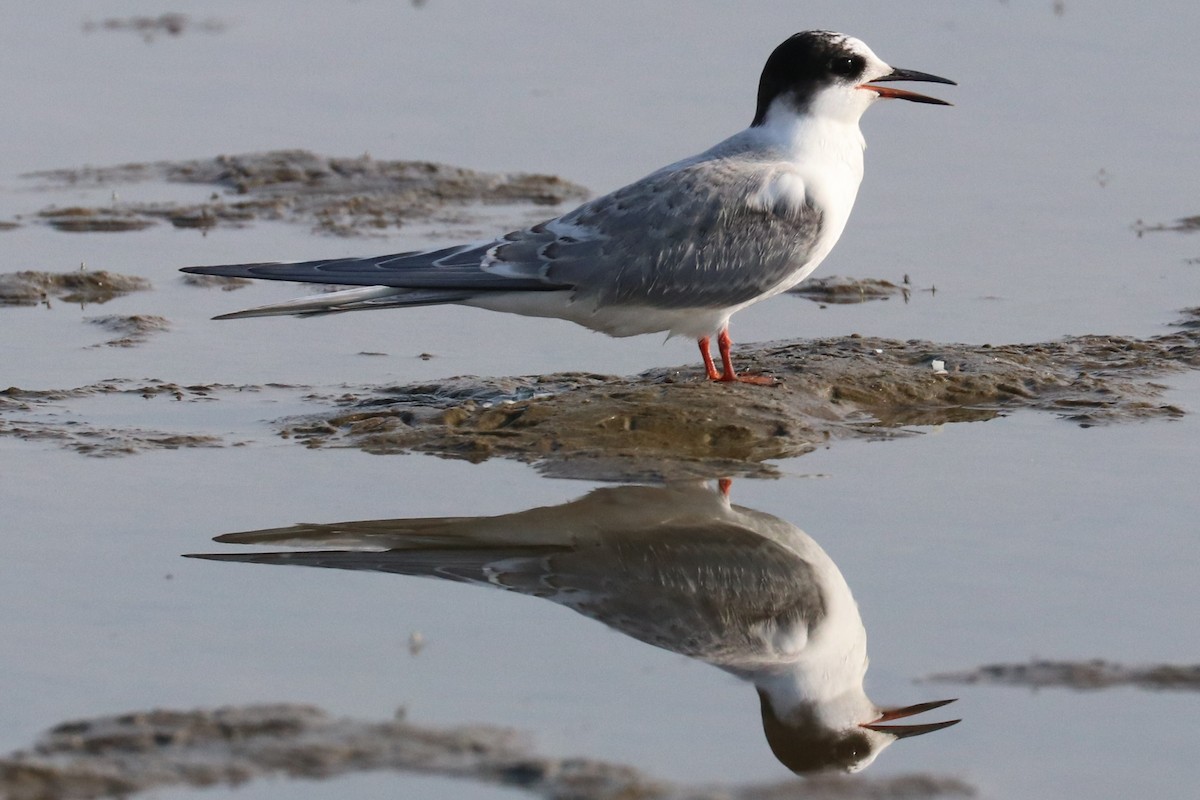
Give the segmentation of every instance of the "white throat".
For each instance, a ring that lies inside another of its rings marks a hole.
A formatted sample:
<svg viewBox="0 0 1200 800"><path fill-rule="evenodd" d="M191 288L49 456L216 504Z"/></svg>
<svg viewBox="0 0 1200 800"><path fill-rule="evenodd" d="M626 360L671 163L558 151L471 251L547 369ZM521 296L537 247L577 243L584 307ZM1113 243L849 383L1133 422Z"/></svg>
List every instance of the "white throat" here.
<svg viewBox="0 0 1200 800"><path fill-rule="evenodd" d="M745 132L755 138L758 145L780 159L779 167L767 174L764 190L773 202L781 192L795 195L791 203L808 203L822 212L822 232L805 270L795 274L789 285L779 287L781 292L798 283L815 269L832 249L840 237L850 216L863 177L865 141L858 123L858 116L820 113L798 113L784 101L777 101L768 111L763 124Z"/></svg>

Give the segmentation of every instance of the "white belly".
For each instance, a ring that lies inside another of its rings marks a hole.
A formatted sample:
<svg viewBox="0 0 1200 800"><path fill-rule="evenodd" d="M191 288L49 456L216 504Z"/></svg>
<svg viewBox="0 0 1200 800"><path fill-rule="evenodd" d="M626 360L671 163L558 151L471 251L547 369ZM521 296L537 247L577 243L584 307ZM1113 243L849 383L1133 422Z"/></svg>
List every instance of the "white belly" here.
<svg viewBox="0 0 1200 800"><path fill-rule="evenodd" d="M635 305L601 306L572 300L572 291L550 291L546 292L510 292L482 295L460 302L464 305L526 316L564 319L613 337L624 337L644 334L665 332L672 336L679 335L695 338L714 335L727 325L730 314L756 301L752 300L737 306L721 309L666 309Z"/></svg>

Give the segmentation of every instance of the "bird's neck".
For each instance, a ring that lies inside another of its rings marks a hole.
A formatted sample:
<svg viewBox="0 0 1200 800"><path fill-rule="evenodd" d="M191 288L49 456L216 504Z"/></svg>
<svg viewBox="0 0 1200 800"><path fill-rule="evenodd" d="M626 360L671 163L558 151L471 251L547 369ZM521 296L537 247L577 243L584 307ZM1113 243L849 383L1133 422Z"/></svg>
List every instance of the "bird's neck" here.
<svg viewBox="0 0 1200 800"><path fill-rule="evenodd" d="M826 726L835 727L848 726L872 718L873 705L862 688L865 666L861 669L804 670L794 669L786 673L778 673L769 677L761 676L756 683L760 696L769 703L774 712L781 720L797 722L807 719L816 720Z"/></svg>
<svg viewBox="0 0 1200 800"><path fill-rule="evenodd" d="M772 108L760 125L750 129L765 146L797 165L825 165L847 169L861 180L865 141L856 119L850 120L822 114L799 114L785 108Z"/></svg>
<svg viewBox="0 0 1200 800"><path fill-rule="evenodd" d="M743 675L771 700L776 711L782 718L787 710L847 703L854 707L868 703L862 688L868 665L866 632L856 603L843 576L824 551L818 548L805 554L819 575L826 615L819 624L810 629L804 647L786 662L773 665Z"/></svg>

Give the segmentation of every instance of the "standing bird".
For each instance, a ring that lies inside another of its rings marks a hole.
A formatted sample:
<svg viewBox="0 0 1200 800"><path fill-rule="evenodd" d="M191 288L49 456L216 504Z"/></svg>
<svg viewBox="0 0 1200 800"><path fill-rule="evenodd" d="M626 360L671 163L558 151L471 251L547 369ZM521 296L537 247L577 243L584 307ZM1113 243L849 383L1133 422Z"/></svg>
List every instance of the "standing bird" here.
<svg viewBox="0 0 1200 800"><path fill-rule="evenodd" d="M294 263L262 263L184 268L185 273L360 286L225 315L217 319L286 314L306 316L353 310L452 303L531 316L561 318L616 337L658 332L697 338L710 380L773 384L771 377L738 375L732 365L728 324L733 312L796 286L827 256L845 228L862 177L865 142L858 123L868 106L882 97L949 106L945 101L879 84L890 81L954 82L931 74L890 67L858 39L828 31L808 31L793 35L774 50L761 73L755 115L749 127L699 154L675 163L554 219L481 243L374 257L329 259ZM718 372L710 351L710 338L716 334L722 366Z"/></svg>
<svg viewBox="0 0 1200 800"><path fill-rule="evenodd" d="M661 487L633 486L599 489L570 503L497 516L400 519L302 525L218 536L217 542L307 548L290 552L205 554L192 557L223 561L310 566L422 576L502 589L555 602L643 642L711 664L752 684L757 690L764 731L771 751L795 773L862 769L893 741L953 726L958 720L917 724L892 724L897 720L945 705L949 700L885 709L873 703L862 688L867 666L866 633L853 596L837 566L811 537L781 518L729 503L727 496L701 483Z"/></svg>

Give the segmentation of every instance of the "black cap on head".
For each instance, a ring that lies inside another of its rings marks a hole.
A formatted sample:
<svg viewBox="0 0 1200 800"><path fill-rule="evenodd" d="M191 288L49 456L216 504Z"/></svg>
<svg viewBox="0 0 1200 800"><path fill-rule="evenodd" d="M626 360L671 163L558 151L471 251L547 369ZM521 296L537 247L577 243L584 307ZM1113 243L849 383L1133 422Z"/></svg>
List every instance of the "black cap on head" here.
<svg viewBox="0 0 1200 800"><path fill-rule="evenodd" d="M759 689L763 726L770 749L777 759L789 769L798 774L808 774L824 771L851 771L872 755L871 741L867 733L859 729L836 731L823 726L816 719L804 717L786 723L777 716L766 693Z"/></svg>
<svg viewBox="0 0 1200 800"><path fill-rule="evenodd" d="M894 98L928 104L951 105L945 101L909 91L876 85L888 81L921 81L955 85L954 81L914 70L891 68L881 62L860 41L838 33L826 31L806 31L792 36L776 48L766 62L759 83L756 113L751 127L764 125L770 106L783 97L797 113L804 113L817 95L825 88L838 85L872 91L881 98Z"/></svg>
<svg viewBox="0 0 1200 800"><path fill-rule="evenodd" d="M847 45L847 37L831 31L805 31L791 36L774 50L766 62L759 83L756 113L751 126L763 125L770 104L781 95L790 95L798 110L822 88L837 81L856 82L862 78L867 65L866 58Z"/></svg>

